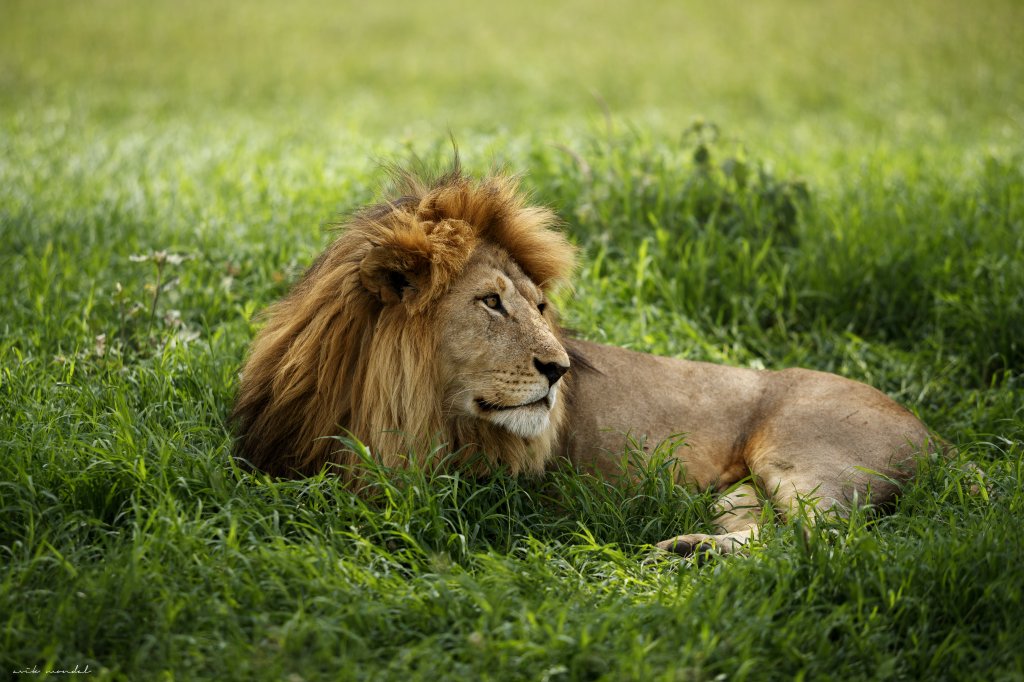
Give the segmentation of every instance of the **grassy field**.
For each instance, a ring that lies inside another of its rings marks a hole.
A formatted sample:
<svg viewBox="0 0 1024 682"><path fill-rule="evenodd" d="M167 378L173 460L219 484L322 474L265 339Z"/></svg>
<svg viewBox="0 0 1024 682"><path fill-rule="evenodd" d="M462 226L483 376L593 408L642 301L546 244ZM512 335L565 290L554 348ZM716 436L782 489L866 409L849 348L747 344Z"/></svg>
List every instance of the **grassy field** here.
<svg viewBox="0 0 1024 682"><path fill-rule="evenodd" d="M2 2L0 29L0 543L0 677L62 680L77 666L90 680L538 679L1024 679L1024 400L1024 53L1019 46L1024 9L1018 2L793 2L730 6L720 3L475 3L138 3ZM912 409L961 450L955 461L925 463L890 515L831 519L807 534L798 522L771 526L749 555L695 563L653 551L652 542L708 528L710 496L673 486L665 469L654 467L628 489L562 469L539 481L384 471L367 499L354 498L329 476L281 483L237 470L225 421L257 312L283 293L330 238L324 227L376 195L382 161L446 158L450 131L474 173L499 163L524 172L526 187L563 216L582 257L577 286L560 301L568 323L587 338L662 354L768 369L802 364L872 383ZM974 496L968 459L987 472L988 489Z"/></svg>

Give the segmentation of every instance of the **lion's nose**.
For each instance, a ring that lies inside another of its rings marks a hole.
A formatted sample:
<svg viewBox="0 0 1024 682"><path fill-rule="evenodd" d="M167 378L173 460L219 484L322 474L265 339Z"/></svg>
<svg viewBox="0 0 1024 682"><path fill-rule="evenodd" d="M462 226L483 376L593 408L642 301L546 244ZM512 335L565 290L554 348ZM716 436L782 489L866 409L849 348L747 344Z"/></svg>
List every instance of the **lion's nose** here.
<svg viewBox="0 0 1024 682"><path fill-rule="evenodd" d="M538 358L534 358L534 364L538 371L547 378L549 382L549 386L553 385L570 369L568 364L563 365L555 362L541 362Z"/></svg>

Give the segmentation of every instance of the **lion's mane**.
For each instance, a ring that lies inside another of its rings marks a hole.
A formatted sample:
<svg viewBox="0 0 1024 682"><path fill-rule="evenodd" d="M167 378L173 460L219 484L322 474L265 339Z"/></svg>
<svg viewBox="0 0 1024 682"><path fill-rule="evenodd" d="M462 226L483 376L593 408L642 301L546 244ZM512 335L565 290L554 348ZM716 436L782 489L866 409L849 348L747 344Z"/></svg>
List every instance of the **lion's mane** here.
<svg viewBox="0 0 1024 682"><path fill-rule="evenodd" d="M554 227L557 219L549 209L528 205L515 177L498 175L476 182L465 177L457 167L435 180L424 180L410 173L398 173L393 198L357 212L286 297L267 309L265 326L256 334L243 369L231 419L237 436L236 455L250 465L274 475L287 476L314 474L329 462L342 465L341 474L350 478L359 468L361 459L334 436L352 435L368 446L377 460L390 467L441 449L465 458L480 452L512 472L541 468L550 453L555 429L532 444L484 421L445 415L435 350L439 340L433 306L459 276L477 246L488 241L506 250L532 280L547 291L568 278L574 264L574 249Z"/></svg>

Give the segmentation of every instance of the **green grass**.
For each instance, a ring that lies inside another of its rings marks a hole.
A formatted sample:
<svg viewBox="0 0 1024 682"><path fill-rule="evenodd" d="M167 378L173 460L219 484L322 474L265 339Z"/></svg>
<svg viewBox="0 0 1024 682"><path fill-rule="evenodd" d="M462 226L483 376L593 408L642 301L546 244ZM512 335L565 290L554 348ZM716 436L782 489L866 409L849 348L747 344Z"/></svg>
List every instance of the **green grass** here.
<svg viewBox="0 0 1024 682"><path fill-rule="evenodd" d="M1024 679L1022 516L1024 512L1024 130L1024 56L1015 34L1024 19L1019 3L771 3L741 8L649 2L643 9L530 3L493 7L446 2L388 10L384 5L5 2L0 31L0 643L0 676L90 666L89 679L943 679ZM381 160L446 157L450 129L474 173L499 163L524 172L533 195L558 210L582 255L576 291L561 298L567 322L588 338L657 353L755 367L808 366L867 381L901 401L960 448L954 462L925 464L890 514L771 526L750 554L698 564L653 552L650 543L709 526L710 496L671 485L671 472L656 463L632 486L613 486L563 468L538 481L385 471L367 499L355 499L330 476L274 482L233 467L225 419L257 311L282 294L331 236L323 227L376 196ZM990 490L973 496L969 459L986 471Z"/></svg>

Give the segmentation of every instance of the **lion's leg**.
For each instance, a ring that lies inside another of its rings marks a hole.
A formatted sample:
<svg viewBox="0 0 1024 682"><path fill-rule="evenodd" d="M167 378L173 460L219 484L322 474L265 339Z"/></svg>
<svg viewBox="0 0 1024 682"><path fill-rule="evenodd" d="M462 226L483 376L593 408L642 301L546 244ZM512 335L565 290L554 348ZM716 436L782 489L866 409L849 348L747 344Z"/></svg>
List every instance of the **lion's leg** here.
<svg viewBox="0 0 1024 682"><path fill-rule="evenodd" d="M714 534L693 534L681 535L659 543L658 548L686 556L713 549L725 553L732 553L738 551L749 541L757 537L762 510L762 505L753 486L749 484L741 484L718 500L715 505Z"/></svg>
<svg viewBox="0 0 1024 682"><path fill-rule="evenodd" d="M790 520L801 515L806 516L807 520L813 523L815 519L815 512L825 512L831 509L843 510L836 506L840 499L841 492L832 486L814 481L795 481L782 477L773 477L765 480L765 489L780 517L784 520Z"/></svg>
<svg viewBox="0 0 1024 682"><path fill-rule="evenodd" d="M865 505L885 503L893 498L898 491L898 480L884 472L878 474L869 466L858 466L856 459L841 451L816 453L813 458L799 457L787 458L780 452L770 459L752 462L751 472L781 517L787 520L802 516L813 523L818 512L835 512L844 517L853 508ZM813 469L800 461L809 459L820 464Z"/></svg>

